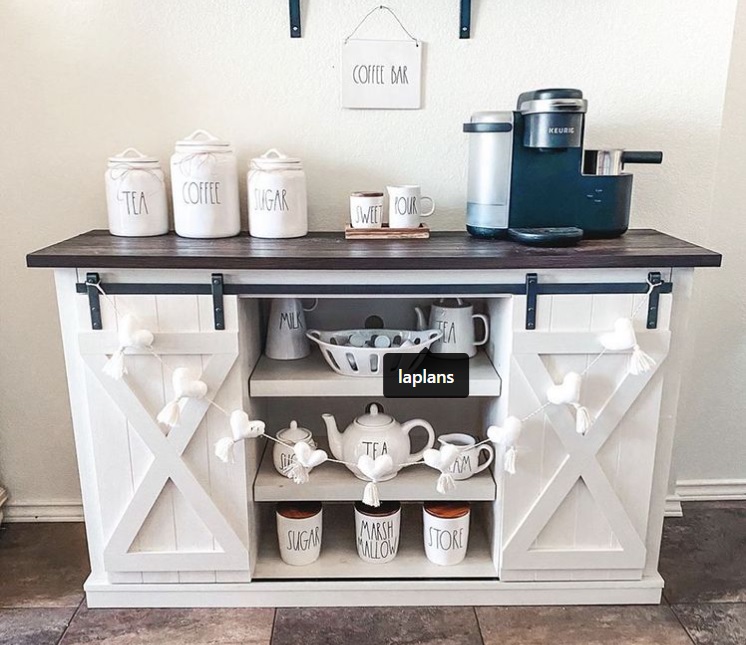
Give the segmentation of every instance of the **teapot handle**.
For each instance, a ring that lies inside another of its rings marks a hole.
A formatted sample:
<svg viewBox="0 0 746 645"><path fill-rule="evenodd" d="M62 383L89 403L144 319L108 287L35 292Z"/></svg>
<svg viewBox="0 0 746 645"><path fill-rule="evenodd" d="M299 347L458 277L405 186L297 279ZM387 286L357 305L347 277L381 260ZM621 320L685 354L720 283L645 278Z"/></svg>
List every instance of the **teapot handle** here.
<svg viewBox="0 0 746 645"><path fill-rule="evenodd" d="M422 419L414 419L409 421L408 421L402 425L402 432L408 435L413 428L418 427L424 428L428 434L428 440L424 448L420 451L414 454L409 455L406 463L413 463L419 461L422 457L425 451L433 447L435 440L435 434L431 425L426 421Z"/></svg>

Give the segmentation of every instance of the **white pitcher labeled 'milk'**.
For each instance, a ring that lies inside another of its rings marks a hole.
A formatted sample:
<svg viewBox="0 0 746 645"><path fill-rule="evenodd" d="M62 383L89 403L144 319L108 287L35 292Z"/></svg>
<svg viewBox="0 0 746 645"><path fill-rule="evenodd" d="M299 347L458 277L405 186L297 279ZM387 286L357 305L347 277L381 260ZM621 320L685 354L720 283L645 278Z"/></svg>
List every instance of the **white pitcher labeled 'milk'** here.
<svg viewBox="0 0 746 645"><path fill-rule="evenodd" d="M435 434L431 425L423 419L414 419L401 424L374 403L369 405L369 411L355 419L343 433L339 433L334 415L324 413L322 417L326 425L330 448L336 459L356 464L361 456L366 455L374 460L383 455L389 455L393 463L393 472L380 478L379 481L385 481L394 477L405 464L419 461L426 450L432 447L435 441ZM411 454L411 443L409 434L415 427L422 427L428 434L427 444L417 453ZM359 479L367 479L356 466L345 464Z"/></svg>
<svg viewBox="0 0 746 645"><path fill-rule="evenodd" d="M271 149L262 156L251 160L247 178L249 210L249 231L251 236L262 238L292 238L305 236L308 232L307 195L306 178L300 159L287 156L275 149Z"/></svg>
<svg viewBox="0 0 746 645"><path fill-rule="evenodd" d="M164 175L157 158L147 156L133 148L128 148L122 152L109 158L105 179L109 228L111 234L118 236L154 236L168 233L168 213Z"/></svg>
<svg viewBox="0 0 746 645"><path fill-rule="evenodd" d="M178 235L193 238L217 238L236 236L240 230L240 217L237 169L234 151L228 141L223 141L203 130L197 130L188 137L177 142L171 160L171 172L175 230Z"/></svg>
<svg viewBox="0 0 746 645"><path fill-rule="evenodd" d="M294 360L306 357L310 352L310 344L306 334L307 330L304 313L314 310L318 304L318 299L309 307L305 308L299 298L275 298L271 301L265 352L268 358L276 360Z"/></svg>

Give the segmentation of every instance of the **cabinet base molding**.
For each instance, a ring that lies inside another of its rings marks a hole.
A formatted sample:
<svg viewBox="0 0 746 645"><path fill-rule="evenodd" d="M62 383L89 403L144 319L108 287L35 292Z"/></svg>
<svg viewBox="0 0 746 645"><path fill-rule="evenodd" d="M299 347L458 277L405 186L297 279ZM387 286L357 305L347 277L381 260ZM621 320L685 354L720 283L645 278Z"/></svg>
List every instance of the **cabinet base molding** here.
<svg viewBox="0 0 746 645"><path fill-rule="evenodd" d="M46 522L84 522L83 507L79 500L51 500L33 502L17 501L10 501L3 507L4 515L4 522L9 523Z"/></svg>
<svg viewBox="0 0 746 645"><path fill-rule="evenodd" d="M680 501L715 501L738 500L746 500L746 479L699 479L685 480L677 480L676 487L676 498Z"/></svg>
<svg viewBox="0 0 746 645"><path fill-rule="evenodd" d="M112 584L90 576L84 585L89 608L184 607L280 607L303 606L374 606L493 605L497 606L526 605L659 604L664 581L658 574L635 581L571 582L504 582L488 580L394 580L253 582L249 583L127 584Z"/></svg>

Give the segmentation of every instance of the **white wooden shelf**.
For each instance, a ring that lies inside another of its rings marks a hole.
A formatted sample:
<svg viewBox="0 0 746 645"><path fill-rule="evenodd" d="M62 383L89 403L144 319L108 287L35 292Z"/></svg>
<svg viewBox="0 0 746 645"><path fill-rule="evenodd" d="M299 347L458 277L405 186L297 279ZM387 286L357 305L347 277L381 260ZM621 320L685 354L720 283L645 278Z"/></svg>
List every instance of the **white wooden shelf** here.
<svg viewBox="0 0 746 645"><path fill-rule="evenodd" d="M260 359L249 381L249 391L251 397L338 397L361 396L383 396L383 379L379 377L363 377L343 376L336 373L329 367L318 350L314 349L310 355L303 359L291 361L272 360L263 355ZM470 362L470 396L493 397L499 396L501 391L501 379L485 352L479 352Z"/></svg>
<svg viewBox="0 0 746 645"><path fill-rule="evenodd" d="M366 482L359 479L342 464L327 462L311 471L309 482L300 485L278 473L274 467L272 457L272 445L267 445L254 484L254 500L262 502L293 501L357 501L361 499ZM490 467L467 480L457 482L456 490L443 494L437 493L435 488L439 472L423 464L403 468L393 479L377 484L381 500L402 501L420 501L437 499L471 501L493 501L496 497L496 486ZM320 447L328 451L325 441L319 440Z"/></svg>
<svg viewBox="0 0 746 645"><path fill-rule="evenodd" d="M389 563L381 564L365 562L358 557L356 549L353 504L325 504L324 509L321 556L311 565L293 566L285 564L279 556L274 515L266 518L260 538L258 557L253 576L253 580L355 578L378 579L447 578L477 578L496 579L497 576L478 509L472 509L469 544L466 557L462 563L452 566L440 566L432 563L425 557L422 529L422 507L418 504L402 505L402 511L400 544L396 558Z"/></svg>

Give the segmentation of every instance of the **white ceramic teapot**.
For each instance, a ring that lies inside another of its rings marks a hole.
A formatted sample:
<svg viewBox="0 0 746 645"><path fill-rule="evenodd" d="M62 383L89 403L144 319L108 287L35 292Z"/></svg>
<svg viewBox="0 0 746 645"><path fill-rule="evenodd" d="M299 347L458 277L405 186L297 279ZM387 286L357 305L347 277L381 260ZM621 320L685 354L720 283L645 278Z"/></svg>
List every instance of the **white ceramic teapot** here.
<svg viewBox="0 0 746 645"><path fill-rule="evenodd" d="M419 461L425 451L433 446L435 441L434 430L428 422L421 419L414 419L401 424L380 409L376 403L369 405L369 411L353 420L343 433L339 433L334 415L324 414L322 417L326 425L330 449L336 459L356 464L360 456L367 455L373 460L386 453L392 458L395 472L381 481L393 478L404 464ZM422 427L428 432L427 445L420 451L411 455L410 431L416 427ZM347 466L358 478L366 479L355 466Z"/></svg>

